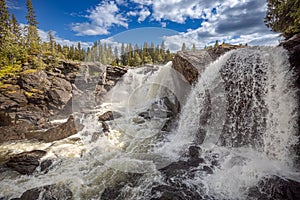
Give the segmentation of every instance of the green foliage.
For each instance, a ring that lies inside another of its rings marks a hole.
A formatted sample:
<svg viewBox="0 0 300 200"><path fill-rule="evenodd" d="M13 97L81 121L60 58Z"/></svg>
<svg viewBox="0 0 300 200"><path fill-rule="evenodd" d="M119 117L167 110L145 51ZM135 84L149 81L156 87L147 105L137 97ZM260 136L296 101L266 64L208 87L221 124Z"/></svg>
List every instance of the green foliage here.
<svg viewBox="0 0 300 200"><path fill-rule="evenodd" d="M267 9L267 14L265 18L265 22L267 26L276 32L280 32L285 38L289 38L296 34L300 32L300 0L267 0L268 10Z"/></svg>
<svg viewBox="0 0 300 200"><path fill-rule="evenodd" d="M11 65L3 66L0 70L0 79L1 79L6 76L16 76L20 71L21 73L22 69L21 65L17 64L13 65Z"/></svg>
<svg viewBox="0 0 300 200"><path fill-rule="evenodd" d="M173 55L171 54L169 49L165 50L165 46L163 42L155 48L153 43L149 46L146 41L141 48L137 44L133 46L131 43L127 44L122 43L120 51L121 55L117 52L119 51L117 47L113 47L105 43L103 44L99 41L94 43L93 47L87 49L86 61L91 62L91 61L96 62L100 62L104 64L110 64L116 66L121 66L119 65L127 66L125 65L132 66L138 66L146 64L162 64L172 60Z"/></svg>

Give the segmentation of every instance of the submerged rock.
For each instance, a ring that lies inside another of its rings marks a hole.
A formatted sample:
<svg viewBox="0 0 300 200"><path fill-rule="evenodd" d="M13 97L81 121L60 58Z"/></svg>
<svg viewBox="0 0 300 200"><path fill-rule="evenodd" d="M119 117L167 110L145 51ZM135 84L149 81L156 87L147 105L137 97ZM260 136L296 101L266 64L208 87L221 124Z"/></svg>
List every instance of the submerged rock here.
<svg viewBox="0 0 300 200"><path fill-rule="evenodd" d="M64 185L58 185L54 184L52 185L48 185L36 188L31 189L24 192L20 198L15 198L15 200L41 200L39 199L46 200L71 200L73 196L72 191Z"/></svg>
<svg viewBox="0 0 300 200"><path fill-rule="evenodd" d="M28 152L24 152L13 157L9 159L9 160L6 164L8 167L24 175L28 175L32 174L39 165L39 161L46 153L45 151L39 150L35 150Z"/></svg>
<svg viewBox="0 0 300 200"><path fill-rule="evenodd" d="M108 111L104 113L98 117L98 120L101 121L110 121L114 119L114 116L112 111Z"/></svg>
<svg viewBox="0 0 300 200"><path fill-rule="evenodd" d="M257 185L258 186L253 187L248 190L248 199L274 200L296 200L300 199L300 182L298 182L294 181L294 180L281 178L277 176L270 176L272 177L268 177L261 179Z"/></svg>

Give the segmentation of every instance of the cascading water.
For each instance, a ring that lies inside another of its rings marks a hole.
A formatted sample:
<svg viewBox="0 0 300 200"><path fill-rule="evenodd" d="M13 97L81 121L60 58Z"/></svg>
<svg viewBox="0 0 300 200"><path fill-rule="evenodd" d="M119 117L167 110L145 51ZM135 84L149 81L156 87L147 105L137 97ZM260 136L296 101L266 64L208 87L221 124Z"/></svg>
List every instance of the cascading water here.
<svg viewBox="0 0 300 200"><path fill-rule="evenodd" d="M296 89L292 87L294 78L289 66L287 54L282 48L250 48L234 50L222 56L216 61L207 66L196 84L191 88L171 67L171 62L162 67L130 69L118 83L106 96L103 104L93 112L80 114L84 129L77 134L66 139L52 143L17 143L1 145L0 152L18 152L35 148L47 150L46 158L54 159L55 163L48 173L37 172L31 176L21 176L10 171L0 173L0 196L9 198L18 197L26 190L36 187L52 184L65 185L71 190L75 199L158 199L162 196L171 194L178 199L253 199L248 196L249 189L257 184L261 178L272 175L300 181L300 173L293 167L295 156L293 148L297 141L297 108ZM101 126L97 119L97 112L103 113L109 109L117 113L114 120L107 122L111 132L107 135L100 133ZM191 146L198 151L201 147L201 159L188 157L186 151ZM174 128L164 132L164 127L171 121ZM178 119L171 116L176 109L181 111Z"/></svg>

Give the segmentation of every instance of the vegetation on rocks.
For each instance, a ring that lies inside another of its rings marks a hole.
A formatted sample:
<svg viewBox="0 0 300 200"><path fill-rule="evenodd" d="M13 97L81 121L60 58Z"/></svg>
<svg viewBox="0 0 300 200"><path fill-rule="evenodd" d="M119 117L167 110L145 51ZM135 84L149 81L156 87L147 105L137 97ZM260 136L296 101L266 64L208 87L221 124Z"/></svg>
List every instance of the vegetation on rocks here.
<svg viewBox="0 0 300 200"><path fill-rule="evenodd" d="M274 31L282 34L287 39L300 32L300 0L268 0L267 3L268 8L266 17L265 18L266 25Z"/></svg>

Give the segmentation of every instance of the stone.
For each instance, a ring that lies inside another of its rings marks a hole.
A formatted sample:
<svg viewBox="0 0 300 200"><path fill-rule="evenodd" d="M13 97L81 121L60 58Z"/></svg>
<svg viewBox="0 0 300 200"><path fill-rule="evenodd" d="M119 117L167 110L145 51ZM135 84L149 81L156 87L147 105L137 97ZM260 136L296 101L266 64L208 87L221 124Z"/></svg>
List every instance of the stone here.
<svg viewBox="0 0 300 200"><path fill-rule="evenodd" d="M48 77L45 71L41 70L26 70L28 71L24 71L22 75L20 77L18 81L18 83L20 86L20 87L29 92L33 91L34 90L46 91L50 89L51 85L51 83L48 79Z"/></svg>
<svg viewBox="0 0 300 200"><path fill-rule="evenodd" d="M290 200L295 200L300 199L300 182L297 182L293 180L286 178L284 179L280 177L276 176L272 176L270 177L266 177L260 180L257 185L249 189L248 190L248 200L253 199L274 200L283 200L281 199Z"/></svg>
<svg viewBox="0 0 300 200"><path fill-rule="evenodd" d="M22 194L20 198L18 198L16 199L23 200L40 200L38 199L49 200L71 200L73 197L72 191L64 185L60 185L52 184L53 185L48 185L31 189L26 191Z"/></svg>
<svg viewBox="0 0 300 200"><path fill-rule="evenodd" d="M0 112L0 126L8 126L12 124L12 118L7 114L9 113Z"/></svg>
<svg viewBox="0 0 300 200"><path fill-rule="evenodd" d="M48 159L47 159L43 161L42 161L40 165L41 171L47 173L50 167L53 163L52 160Z"/></svg>
<svg viewBox="0 0 300 200"><path fill-rule="evenodd" d="M4 142L7 142L19 140L26 139L25 133L28 132L34 128L33 124L27 121L19 121L18 123L9 125L10 126L4 126L0 127L0 144Z"/></svg>
<svg viewBox="0 0 300 200"><path fill-rule="evenodd" d="M28 152L24 152L16 155L10 158L8 162L6 164L8 167L24 175L28 175L32 174L39 165L39 161L41 157L43 157L46 153L45 151L39 150L35 150Z"/></svg>
<svg viewBox="0 0 300 200"><path fill-rule="evenodd" d="M48 93L50 101L55 105L59 106L67 104L70 99L71 99L72 95L72 87L71 83L61 78L56 77L52 79L52 84L51 89L49 89Z"/></svg>
<svg viewBox="0 0 300 200"><path fill-rule="evenodd" d="M73 116L68 117L70 118L66 122L55 127L51 128L44 132L40 133L41 132L34 134L27 133L26 136L29 139L36 139L40 140L44 142L51 142L63 139L75 134L83 128L82 125L76 122L75 121Z"/></svg>
<svg viewBox="0 0 300 200"><path fill-rule="evenodd" d="M98 120L101 121L109 121L114 120L114 116L112 111L108 111L104 113L98 117Z"/></svg>
<svg viewBox="0 0 300 200"><path fill-rule="evenodd" d="M109 132L109 126L106 122L102 121L102 129L103 127L102 131L105 132Z"/></svg>

